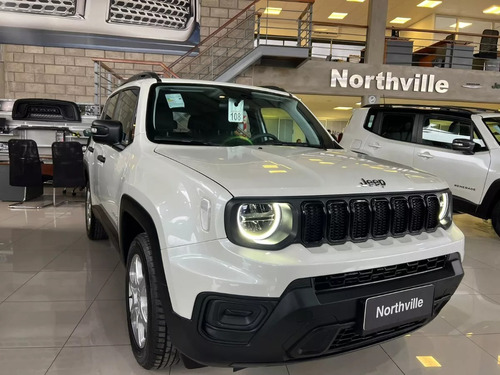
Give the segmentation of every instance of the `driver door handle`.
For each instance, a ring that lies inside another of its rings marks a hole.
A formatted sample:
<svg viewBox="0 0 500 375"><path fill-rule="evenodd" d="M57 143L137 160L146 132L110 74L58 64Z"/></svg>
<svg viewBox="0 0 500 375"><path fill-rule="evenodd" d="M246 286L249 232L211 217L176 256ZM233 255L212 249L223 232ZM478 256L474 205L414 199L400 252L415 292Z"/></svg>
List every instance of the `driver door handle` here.
<svg viewBox="0 0 500 375"><path fill-rule="evenodd" d="M378 149L382 147L381 146L379 143L375 142L375 143L368 144L368 146L374 148L374 149Z"/></svg>
<svg viewBox="0 0 500 375"><path fill-rule="evenodd" d="M97 160L103 163L105 163L106 159L103 155L98 155L97 158Z"/></svg>
<svg viewBox="0 0 500 375"><path fill-rule="evenodd" d="M425 151L427 152L422 152L417 154L417 156L421 157L422 158L429 159L433 158L433 154L432 156L429 152Z"/></svg>

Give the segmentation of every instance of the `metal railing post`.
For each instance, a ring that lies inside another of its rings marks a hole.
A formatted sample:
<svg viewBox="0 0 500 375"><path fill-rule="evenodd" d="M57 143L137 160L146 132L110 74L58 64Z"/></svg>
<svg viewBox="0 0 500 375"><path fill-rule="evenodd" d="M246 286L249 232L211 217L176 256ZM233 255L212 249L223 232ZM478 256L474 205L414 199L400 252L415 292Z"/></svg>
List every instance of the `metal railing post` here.
<svg viewBox="0 0 500 375"><path fill-rule="evenodd" d="M259 15L257 15L257 38L256 36L257 46L261 45L260 44L260 38L261 34L260 30L261 24L261 16Z"/></svg>

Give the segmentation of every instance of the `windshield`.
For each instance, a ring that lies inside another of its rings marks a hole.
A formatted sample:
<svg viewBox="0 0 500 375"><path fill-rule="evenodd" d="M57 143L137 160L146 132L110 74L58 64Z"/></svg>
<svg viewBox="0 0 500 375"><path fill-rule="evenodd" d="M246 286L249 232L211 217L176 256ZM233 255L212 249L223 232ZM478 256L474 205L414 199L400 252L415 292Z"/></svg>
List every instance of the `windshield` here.
<svg viewBox="0 0 500 375"><path fill-rule="evenodd" d="M483 121L496 139L499 144L500 144L500 117L496 117L494 118L483 118Z"/></svg>
<svg viewBox="0 0 500 375"><path fill-rule="evenodd" d="M150 95L147 119L147 135L152 142L161 143L220 146L265 145L333 148L340 147L333 142L321 125L300 101L292 97L243 88L219 86L158 84L153 87Z"/></svg>

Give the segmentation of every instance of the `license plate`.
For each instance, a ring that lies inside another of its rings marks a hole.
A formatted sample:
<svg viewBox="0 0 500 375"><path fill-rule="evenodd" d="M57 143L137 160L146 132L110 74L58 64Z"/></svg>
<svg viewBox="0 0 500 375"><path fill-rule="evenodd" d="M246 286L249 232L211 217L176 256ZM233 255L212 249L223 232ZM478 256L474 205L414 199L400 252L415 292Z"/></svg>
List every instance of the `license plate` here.
<svg viewBox="0 0 500 375"><path fill-rule="evenodd" d="M434 285L426 286L392 293L375 297L368 298L365 303L363 326L363 333L370 333L398 326L407 323L430 317L433 309L434 293Z"/></svg>

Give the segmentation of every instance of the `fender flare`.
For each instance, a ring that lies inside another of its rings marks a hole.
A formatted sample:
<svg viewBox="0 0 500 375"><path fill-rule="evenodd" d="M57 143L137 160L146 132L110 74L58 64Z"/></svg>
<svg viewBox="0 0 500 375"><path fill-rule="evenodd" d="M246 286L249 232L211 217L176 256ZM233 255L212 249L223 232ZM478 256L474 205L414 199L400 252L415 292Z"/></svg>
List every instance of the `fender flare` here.
<svg viewBox="0 0 500 375"><path fill-rule="evenodd" d="M164 270L158 235L154 222L150 214L136 201L128 195L124 195L121 200L120 209L120 225L119 232L120 254L122 260L126 265L126 256L128 249L124 248L134 239L127 238L127 234L131 233L135 238L135 232L127 231L127 224L122 220L125 214L131 215L147 234L153 249L152 253L154 265L156 269L157 281L159 285L158 289L162 303L166 313L167 323L171 320L170 317L173 312Z"/></svg>
<svg viewBox="0 0 500 375"><path fill-rule="evenodd" d="M500 179L496 179L490 186L476 212L477 216L484 219L490 219L492 211L495 205L500 199Z"/></svg>

